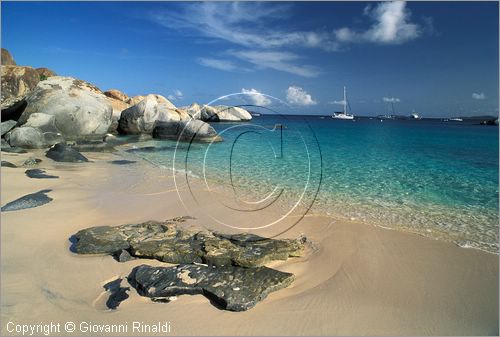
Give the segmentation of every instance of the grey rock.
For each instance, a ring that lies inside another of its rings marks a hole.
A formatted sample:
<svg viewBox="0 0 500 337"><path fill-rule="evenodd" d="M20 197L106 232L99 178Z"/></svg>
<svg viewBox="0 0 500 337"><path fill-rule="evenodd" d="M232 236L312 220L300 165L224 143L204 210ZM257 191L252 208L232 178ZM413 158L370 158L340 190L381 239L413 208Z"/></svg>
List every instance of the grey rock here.
<svg viewBox="0 0 500 337"><path fill-rule="evenodd" d="M222 138L217 133L214 128L207 123L199 120L191 120L187 122L157 122L153 130L153 138L162 139L167 139L189 141L209 142L214 141L222 141Z"/></svg>
<svg viewBox="0 0 500 337"><path fill-rule="evenodd" d="M5 138L9 143L11 147L31 148L29 149L45 148L49 147L63 140L61 135L49 132L44 132L39 129L31 127L20 127L14 129L6 134Z"/></svg>
<svg viewBox="0 0 500 337"><path fill-rule="evenodd" d="M119 254L122 250L126 250L134 257L153 259L169 263L205 263L218 266L229 265L235 265L245 267L261 266L275 260L284 260L302 255L306 244L304 239L291 240L287 239L283 240L269 239L250 234L226 235L208 231L195 231L179 228L176 223L186 221L182 218L169 220L162 222L150 221L139 224L132 224L113 227L108 226L87 228L80 231L73 236L76 240L73 251L80 254L105 254L114 255Z"/></svg>
<svg viewBox="0 0 500 337"><path fill-rule="evenodd" d="M232 266L219 267L215 268L201 265L182 265L174 267L154 267L146 265L142 265L133 269L128 278L131 285L136 288L139 294L157 300L165 299L171 296L203 294L218 306L228 311L244 311L252 308L259 302L266 298L269 293L289 286L294 281L294 275L265 267L247 268Z"/></svg>
<svg viewBox="0 0 500 337"><path fill-rule="evenodd" d="M7 120L9 121L2 122L0 125L1 132L1 136L4 136L5 134L16 126L17 122L13 120Z"/></svg>
<svg viewBox="0 0 500 337"><path fill-rule="evenodd" d="M109 163L111 163L117 165L126 165L136 163L136 161L126 160L114 160Z"/></svg>
<svg viewBox="0 0 500 337"><path fill-rule="evenodd" d="M204 105L202 106L196 103L192 103L189 107L185 107L184 109L192 118L200 120L207 122L230 122L247 121L252 119L251 114L246 110L240 107L226 106L222 105L214 106Z"/></svg>
<svg viewBox="0 0 500 337"><path fill-rule="evenodd" d="M36 166L37 165L41 162L42 162L42 160L37 158L31 157L24 161L25 162L21 165L24 167Z"/></svg>
<svg viewBox="0 0 500 337"><path fill-rule="evenodd" d="M58 162L88 162L88 159L76 150L68 146L63 143L59 143L50 148L46 153L47 157L54 160Z"/></svg>
<svg viewBox="0 0 500 337"><path fill-rule="evenodd" d="M17 168L15 167L18 167L14 164L10 162L2 160L1 163L1 167Z"/></svg>
<svg viewBox="0 0 500 337"><path fill-rule="evenodd" d="M28 177L38 179L55 179L60 177L52 175L47 175L45 170L39 169L29 169L25 171L25 173Z"/></svg>
<svg viewBox="0 0 500 337"><path fill-rule="evenodd" d="M48 203L52 201L53 199L46 195L52 190L48 189L46 190L42 190L38 192L31 194L26 195L20 198L8 203L1 207L1 211L5 212L9 211L13 211L36 207L41 206Z"/></svg>
<svg viewBox="0 0 500 337"><path fill-rule="evenodd" d="M43 113L32 113L28 118L27 122L22 127L31 127L36 128L43 132L60 133L60 130L56 127L55 120L56 122L55 116Z"/></svg>
<svg viewBox="0 0 500 337"><path fill-rule="evenodd" d="M171 122L179 122L182 120L189 120L190 118L188 114L184 111L176 108L171 102L160 100L157 95L148 95L138 103L122 111L118 123L117 131L122 134L151 134L156 121Z"/></svg>
<svg viewBox="0 0 500 337"><path fill-rule="evenodd" d="M21 125L27 122L31 114L36 113L42 113L55 116L55 125L61 132L64 137L71 139L76 139L83 135L87 135L96 134L101 135L106 133L111 123L112 113L112 107L108 100L98 88L84 81L69 77L54 76L39 82L30 95L26 98L27 106L19 120Z"/></svg>
<svg viewBox="0 0 500 337"><path fill-rule="evenodd" d="M26 153L28 152L24 149L19 147L12 147L7 143L2 139L1 151L11 153Z"/></svg>
<svg viewBox="0 0 500 337"><path fill-rule="evenodd" d="M130 253L126 250L122 250L119 254L115 254L114 257L118 262L127 262L133 260L137 259L136 258L130 255Z"/></svg>

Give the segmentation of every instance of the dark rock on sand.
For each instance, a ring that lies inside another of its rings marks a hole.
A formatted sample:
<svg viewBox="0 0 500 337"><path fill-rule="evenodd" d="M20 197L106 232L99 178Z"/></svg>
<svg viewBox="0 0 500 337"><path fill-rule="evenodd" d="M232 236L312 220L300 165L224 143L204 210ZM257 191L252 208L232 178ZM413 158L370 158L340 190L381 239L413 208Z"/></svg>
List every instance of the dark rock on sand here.
<svg viewBox="0 0 500 337"><path fill-rule="evenodd" d="M3 122L0 124L1 136L4 136L5 134L16 126L17 122L13 120L9 120L4 122Z"/></svg>
<svg viewBox="0 0 500 337"><path fill-rule="evenodd" d="M203 294L217 305L223 309L233 311L244 311L253 307L270 293L289 286L294 280L293 274L279 271L265 267L247 268L228 266L215 268L202 265L182 265L174 267L154 267L146 265L135 267L129 277L130 284L135 287L139 294L157 300L184 294Z"/></svg>
<svg viewBox="0 0 500 337"><path fill-rule="evenodd" d="M246 267L253 267L260 266L275 260L284 260L302 255L305 247L305 239L292 240L288 239L281 240L269 239L250 234L227 235L206 231L195 231L181 228L177 226L177 218L163 222L149 221L144 223L124 225L113 227L107 226L84 229L75 234L76 242L74 246L74 252L81 254L102 254L117 255L123 250L127 250L133 257L156 259L163 262L179 264L184 263L205 263L218 266L231 265Z"/></svg>
<svg viewBox="0 0 500 337"><path fill-rule="evenodd" d="M38 179L54 179L59 178L58 176L50 175L46 174L46 171L41 169L29 169L25 171L25 173L28 177Z"/></svg>
<svg viewBox="0 0 500 337"><path fill-rule="evenodd" d="M1 167L17 168L15 167L18 167L14 164L10 162L2 160L1 163Z"/></svg>
<svg viewBox="0 0 500 337"><path fill-rule="evenodd" d="M52 190L48 189L46 190L42 190L38 192L26 195L20 198L8 203L1 207L1 211L5 212L9 211L13 211L36 207L41 206L48 203L52 201L53 199L46 195Z"/></svg>
<svg viewBox="0 0 500 337"><path fill-rule="evenodd" d="M111 163L117 165L124 165L136 163L136 161L126 160L114 160L109 163Z"/></svg>
<svg viewBox="0 0 500 337"><path fill-rule="evenodd" d="M26 167L35 166L39 164L42 160L37 158L31 157L24 161L24 162L22 166Z"/></svg>
<svg viewBox="0 0 500 337"><path fill-rule="evenodd" d="M58 143L48 150L46 154L47 157L54 160L58 162L88 162L88 159L79 152L71 147L66 145L63 143Z"/></svg>
<svg viewBox="0 0 500 337"><path fill-rule="evenodd" d="M119 306L122 301L126 300L130 296L126 293L131 289L128 287L121 287L122 278L118 278L118 279L111 281L107 283L103 286L106 291L110 294L106 302L106 306L110 309L114 310Z"/></svg>

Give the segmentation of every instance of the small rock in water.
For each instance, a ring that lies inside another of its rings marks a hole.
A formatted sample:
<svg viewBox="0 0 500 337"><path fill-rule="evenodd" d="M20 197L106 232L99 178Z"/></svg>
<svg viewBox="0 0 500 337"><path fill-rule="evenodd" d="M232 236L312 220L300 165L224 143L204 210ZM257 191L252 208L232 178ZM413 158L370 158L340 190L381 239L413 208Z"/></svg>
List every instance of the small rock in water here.
<svg viewBox="0 0 500 337"><path fill-rule="evenodd" d="M234 266L229 266L213 268L194 265L182 265L175 267L154 267L146 265L142 265L133 269L128 278L130 284L137 290L140 295L156 299L164 299L185 294L202 294L212 300L223 309L231 311L244 311L252 308L259 302L266 298L269 293L289 286L294 280L294 274L279 271L265 267L245 268Z"/></svg>
<svg viewBox="0 0 500 337"><path fill-rule="evenodd" d="M28 177L38 179L53 179L60 178L57 176L44 174L47 172L45 170L39 169L29 169L25 171L25 173Z"/></svg>
<svg viewBox="0 0 500 337"><path fill-rule="evenodd" d="M1 207L1 211L7 212L8 211L13 211L37 207L48 203L54 200L45 194L52 191L49 189L46 190L42 190L38 192L31 194L26 195L20 198L8 203Z"/></svg>
<svg viewBox="0 0 500 337"><path fill-rule="evenodd" d="M14 164L10 162L2 160L1 163L1 167L17 168L15 167L18 167Z"/></svg>

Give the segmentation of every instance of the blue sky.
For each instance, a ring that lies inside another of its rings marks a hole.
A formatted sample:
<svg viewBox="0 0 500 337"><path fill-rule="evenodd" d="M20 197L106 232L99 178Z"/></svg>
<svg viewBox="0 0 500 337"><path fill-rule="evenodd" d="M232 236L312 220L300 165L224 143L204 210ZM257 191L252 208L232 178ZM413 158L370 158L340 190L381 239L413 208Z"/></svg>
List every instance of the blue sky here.
<svg viewBox="0 0 500 337"><path fill-rule="evenodd" d="M245 92L243 98L221 100L220 104L255 104L278 108L283 112L310 114L327 114L339 109L343 85L347 85L349 102L355 115L376 115L388 112L388 103L394 102L397 113L408 114L415 110L427 117L438 116L498 114L498 2L492 2L254 2L40 2L2 2L2 47L9 49L18 64L52 68L59 74L87 80L104 90L118 88L130 96L149 93L168 95L178 107L194 102L207 103L223 95ZM263 93L287 102L288 108L271 97L258 94Z"/></svg>

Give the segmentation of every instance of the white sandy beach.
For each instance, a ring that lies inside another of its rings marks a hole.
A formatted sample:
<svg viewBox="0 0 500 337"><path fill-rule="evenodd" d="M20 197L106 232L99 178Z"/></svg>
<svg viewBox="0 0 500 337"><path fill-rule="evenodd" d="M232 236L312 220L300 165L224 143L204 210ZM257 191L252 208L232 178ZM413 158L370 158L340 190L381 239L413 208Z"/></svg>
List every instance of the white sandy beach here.
<svg viewBox="0 0 500 337"><path fill-rule="evenodd" d="M129 166L111 165L108 160L121 159L114 154L84 153L92 162L81 164L58 164L45 157L42 152L35 152L35 156L44 160L39 166L60 179L31 179L24 174L25 168L1 168L1 205L25 195L44 189L53 189L48 195L55 200L41 207L1 213L1 333L8 336L7 323L22 324L81 322L92 322L96 324L123 324L135 321L149 323L170 322L172 335L483 335L498 335L498 255L458 247L452 244L433 240L414 235L324 216L307 216L296 226L281 236L294 238L304 233L316 248L303 257L273 264L277 269L294 273L297 278L290 287L273 293L255 307L245 312L230 312L217 309L203 296L183 296L171 303L156 303L138 295L132 287L128 297L116 310L105 309L103 283L118 277L126 277L134 266L145 263L157 265L162 263L143 259L120 263L109 256L79 256L69 251L69 237L80 229L98 225L115 225L153 220L163 220L185 215L194 216L202 227L209 219L195 209L188 213L181 205L170 173L141 162ZM19 165L32 154L2 154L2 159ZM141 334L128 330L128 335Z"/></svg>

